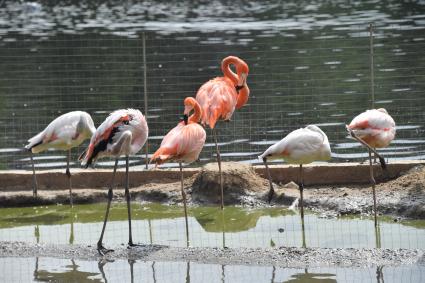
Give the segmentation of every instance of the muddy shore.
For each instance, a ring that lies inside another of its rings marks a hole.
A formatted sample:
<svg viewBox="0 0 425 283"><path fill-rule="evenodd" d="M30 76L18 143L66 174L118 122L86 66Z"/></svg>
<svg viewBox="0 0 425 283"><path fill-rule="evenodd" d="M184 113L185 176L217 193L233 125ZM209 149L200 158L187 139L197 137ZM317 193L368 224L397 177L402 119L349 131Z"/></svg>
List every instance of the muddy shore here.
<svg viewBox="0 0 425 283"><path fill-rule="evenodd" d="M298 186L293 182L286 183L287 178L277 176L272 179L283 180L274 184L276 193L270 205L265 199L269 189L268 181L255 171L253 167L239 163L223 163L223 175L226 205L237 205L253 207L280 206L296 206L299 195ZM386 181L382 181L376 185L378 205L378 213L398 217L418 219L425 219L425 166L417 165L411 169L392 174ZM371 187L366 184L350 184L348 185L307 185L304 191L304 199L305 207L333 216L349 214L371 214L373 205ZM184 184L190 205L218 204L220 200L217 165L212 163L206 165L198 172L190 171L185 179ZM142 202L157 202L169 204L181 203L180 182L172 178L168 178L159 182L155 179L149 182L131 187L131 195L134 200ZM31 188L24 190L0 190L0 206L5 207L67 203L69 199L68 190L41 189L37 198L33 198ZM74 203L89 203L106 201L107 187L101 188L74 188ZM125 197L119 183L114 192L115 199L119 201ZM290 171L282 170L283 174ZM377 171L377 175L383 173Z"/></svg>
<svg viewBox="0 0 425 283"><path fill-rule="evenodd" d="M336 266L347 267L395 266L416 264L425 265L425 258L423 250L412 250L400 249L396 250L384 249L363 249L341 248L330 249L316 248L290 248L286 247L262 249L258 248L225 248L188 248L153 245L138 246L131 249L120 247L103 257L98 254L94 247L83 245L66 245L34 244L18 242L2 242L0 249L0 257L41 257L70 258L84 260L113 260L122 259L152 261L187 261L210 264L233 265L255 265L299 268Z"/></svg>

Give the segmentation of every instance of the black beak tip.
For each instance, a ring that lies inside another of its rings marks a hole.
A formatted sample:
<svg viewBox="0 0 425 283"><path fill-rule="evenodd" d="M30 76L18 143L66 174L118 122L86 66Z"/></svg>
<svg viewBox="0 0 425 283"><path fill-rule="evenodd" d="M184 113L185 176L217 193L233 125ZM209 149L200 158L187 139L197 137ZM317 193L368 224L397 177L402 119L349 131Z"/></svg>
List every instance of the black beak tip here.
<svg viewBox="0 0 425 283"><path fill-rule="evenodd" d="M180 121L184 121L185 125L189 124L188 123L188 116L189 115L185 114L181 117L180 116Z"/></svg>

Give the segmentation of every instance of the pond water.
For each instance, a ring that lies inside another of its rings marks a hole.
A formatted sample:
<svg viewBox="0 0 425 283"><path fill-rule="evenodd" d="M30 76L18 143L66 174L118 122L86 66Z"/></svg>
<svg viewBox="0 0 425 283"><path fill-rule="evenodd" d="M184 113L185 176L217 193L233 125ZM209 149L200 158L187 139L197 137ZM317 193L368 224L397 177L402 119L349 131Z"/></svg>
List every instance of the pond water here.
<svg viewBox="0 0 425 283"><path fill-rule="evenodd" d="M221 74L219 65L223 57L233 54L244 58L250 65L249 86L252 93L248 104L236 112L231 123L219 124L218 130L223 160L238 160L251 163L257 162L256 156L292 130L311 123L317 124L328 134L333 151L333 162L362 160L368 154L357 144L348 140L344 126L357 114L372 106L370 86L370 56L368 25L371 21L375 24L374 51L375 107L384 107L397 120L397 136L391 146L381 152L390 160L425 159L425 133L423 125L425 118L425 67L425 17L423 1L404 2L396 1L284 1L269 0L235 3L231 1L149 1L144 3L99 0L90 2L46 1L40 2L0 1L0 133L0 169L28 168L28 155L20 151L27 139L41 130L59 114L78 109L89 111L98 126L113 109L128 107L140 108L144 113L144 89L146 85L150 134L148 153L153 153L168 130L176 124L183 109L182 98L194 95L202 83ZM46 152L36 159L38 168L56 168L65 166L65 155L61 152ZM200 159L201 163L214 160L214 148L208 131L208 140ZM143 33L146 40L146 70L143 63ZM132 158L132 165L143 164L142 155ZM74 160L83 149L74 150ZM98 166L112 166L107 160ZM145 86L143 78L145 69L147 78Z"/></svg>
<svg viewBox="0 0 425 283"><path fill-rule="evenodd" d="M189 209L189 233L190 247L281 247L362 248L390 248L425 249L425 220L406 220L395 223L392 218L381 217L379 228L375 231L373 219L358 217L342 217L334 219L328 219L311 212L306 213L303 230L299 214L291 210L280 208L248 209L237 207L226 207L223 213L218 207L195 207ZM0 209L0 241L22 241L32 243L73 244L95 244L100 235L106 204L76 205L73 210L67 206L55 206ZM182 207L156 204L134 204L132 208L133 224L133 238L135 242L186 247L185 224ZM106 246L111 247L125 245L129 239L126 204L114 204L111 209L110 220L107 225L104 240Z"/></svg>
<svg viewBox="0 0 425 283"><path fill-rule="evenodd" d="M337 267L297 269L293 268L280 268L269 266L220 265L212 264L203 264L191 262L153 262L117 260L113 262L104 262L51 258L42 257L38 258L0 258L0 282L7 282L133 282L236 282L251 282L255 283L270 282L321 282L325 283L338 282L422 282L425 278L425 267L414 265L393 267L387 266L360 268L345 268Z"/></svg>

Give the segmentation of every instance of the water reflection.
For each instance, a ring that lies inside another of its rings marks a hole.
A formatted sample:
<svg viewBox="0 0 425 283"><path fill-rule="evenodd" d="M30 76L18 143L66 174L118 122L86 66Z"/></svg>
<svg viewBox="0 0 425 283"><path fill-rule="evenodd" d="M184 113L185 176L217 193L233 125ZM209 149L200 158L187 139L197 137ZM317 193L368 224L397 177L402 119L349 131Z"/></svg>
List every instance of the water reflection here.
<svg viewBox="0 0 425 283"><path fill-rule="evenodd" d="M371 219L360 216L332 218L328 219L307 211L303 222L298 212L281 208L249 209L237 207L227 207L222 211L216 207L192 207L188 212L191 237L190 245L194 247L301 247L356 248L425 248L425 243L421 240L425 233L425 221L419 220L394 222L392 218L380 217L381 224L375 230ZM52 206L32 208L14 208L0 209L0 241L23 241L32 243L81 244L96 243L98 234L102 227L102 213L104 204L92 204L90 205L77 205L72 213L68 206ZM135 204L132 210L135 223L134 234L141 243L177 246L186 246L184 234L184 220L182 208L178 206L151 204ZM117 204L111 207L111 221L105 232L108 236L108 244L112 247L123 244L121 235L127 233L127 213L125 204Z"/></svg>
<svg viewBox="0 0 425 283"><path fill-rule="evenodd" d="M5 282L40 282L161 282L251 282L255 283L270 282L353 282L353 278L358 282L421 282L425 274L425 267L421 265L355 267L339 267L335 266L329 267L301 268L286 268L272 266L203 264L194 262L161 262L149 261L117 260L108 262L102 261L91 261L71 259L61 259L40 257L38 258L0 258L0 281Z"/></svg>
<svg viewBox="0 0 425 283"><path fill-rule="evenodd" d="M71 259L70 262L72 263L61 267L62 271L56 270L55 268L51 269L50 266L42 267L46 269L40 268L39 263L39 259L37 256L35 265L35 269L33 273L33 277L34 281L49 282L102 282L102 280L93 277L97 275L97 272L92 272L80 271L79 268L80 266L75 263L75 260Z"/></svg>
<svg viewBox="0 0 425 283"><path fill-rule="evenodd" d="M336 277L336 275L331 273L309 273L307 269L306 270L305 268L304 273L299 273L292 275L290 280L284 281L284 282L289 283L298 283L302 282L319 283L335 283L338 281L333 277Z"/></svg>

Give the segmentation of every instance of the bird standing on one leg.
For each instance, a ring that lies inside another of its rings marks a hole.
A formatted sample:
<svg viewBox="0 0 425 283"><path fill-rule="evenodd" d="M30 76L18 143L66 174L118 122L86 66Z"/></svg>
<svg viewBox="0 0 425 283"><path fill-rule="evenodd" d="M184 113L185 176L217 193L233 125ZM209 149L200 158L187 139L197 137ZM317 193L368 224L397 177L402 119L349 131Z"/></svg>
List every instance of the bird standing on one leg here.
<svg viewBox="0 0 425 283"><path fill-rule="evenodd" d="M245 105L249 97L249 89L246 81L249 71L248 65L244 61L237 57L233 56L229 56L223 59L221 66L224 76L215 78L207 82L201 86L196 95L196 99L200 105L202 112L201 120L202 124L207 125L212 129L216 148L217 160L219 169L219 173L221 194L221 207L223 210L224 202L223 184L221 168L221 158L219 150L215 126L218 120L229 121L235 109L238 109ZM235 74L230 68L231 64L235 66L236 72Z"/></svg>
<svg viewBox="0 0 425 283"><path fill-rule="evenodd" d="M129 228L129 239L128 246L135 246L132 239L131 216L129 182L129 155L133 155L140 151L147 139L148 135L148 126L144 116L139 110L133 109L122 109L112 112L102 124L98 128L92 137L88 147L81 157L83 166L88 166L95 163L97 159L106 156L111 156L115 157L115 162L111 185L108 191L108 202L103 226L100 238L97 244L97 248L100 254L104 254L113 250L105 249L102 243L106 225L108 219L111 201L112 201L116 170L118 163L118 158L123 155L126 157L125 195L127 204Z"/></svg>
<svg viewBox="0 0 425 283"><path fill-rule="evenodd" d="M179 162L181 177L181 190L184 206L186 229L186 236L187 244L189 244L188 222L187 213L186 194L183 185L183 181L182 162L191 163L197 160L206 140L206 133L202 126L198 124L202 114L202 111L200 106L195 99L191 97L187 97L184 101L185 108L184 113L184 121L181 122L168 133L164 138L158 150L152 156L151 161L157 164L161 164L168 161L175 161ZM193 109L194 113L189 118L189 114Z"/></svg>
<svg viewBox="0 0 425 283"><path fill-rule="evenodd" d="M395 124L393 119L384 108L368 110L360 114L353 119L350 124L346 126L347 129L351 136L358 141L364 146L368 148L369 158L370 178L372 186L373 197L374 215L375 226L378 226L377 217L377 205L375 187L376 182L375 182L373 170L371 153L373 152L375 156L379 158L382 168L386 170L386 164L384 158L378 154L375 148L380 148L387 147L394 138L396 133Z"/></svg>
<svg viewBox="0 0 425 283"><path fill-rule="evenodd" d="M37 191L38 187L35 172L32 154L41 152L50 149L64 150L68 151L67 156L67 161L66 174L68 178L68 185L71 207L73 204L72 196L71 175L69 166L71 155L71 149L78 146L91 137L96 130L92 118L88 113L81 111L72 111L58 117L54 120L41 132L28 140L29 144L24 147L30 151L33 171L33 195L37 197Z"/></svg>
<svg viewBox="0 0 425 283"><path fill-rule="evenodd" d="M300 198L301 217L304 218L303 203L303 193L304 185L302 165L310 163L314 161L325 161L331 159L331 151L328 139L325 133L318 127L314 125L308 125L307 127L295 130L290 133L280 141L270 147L261 155L259 157L265 164L270 186L268 198L269 203L272 199L274 194L274 191L270 174L267 163L267 160L276 159L283 159L289 163L294 164L300 164L299 180Z"/></svg>

